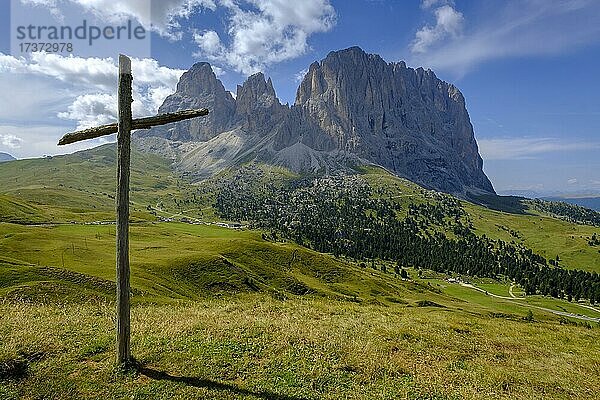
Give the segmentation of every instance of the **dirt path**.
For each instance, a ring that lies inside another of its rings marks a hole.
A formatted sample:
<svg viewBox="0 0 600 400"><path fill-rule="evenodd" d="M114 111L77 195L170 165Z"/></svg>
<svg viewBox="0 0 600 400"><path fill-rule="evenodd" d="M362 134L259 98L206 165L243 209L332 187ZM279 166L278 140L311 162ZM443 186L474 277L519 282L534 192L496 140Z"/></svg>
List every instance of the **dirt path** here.
<svg viewBox="0 0 600 400"><path fill-rule="evenodd" d="M489 296L502 299L511 300L514 298L512 297L502 296L491 293L485 290L475 286L474 285L461 282L460 284L461 286L470 288L481 292Z"/></svg>
<svg viewBox="0 0 600 400"><path fill-rule="evenodd" d="M509 292L513 297L502 296L496 295L470 284L460 282L460 286L467 287L479 291L491 297L507 300L512 303L525 307L538 309L558 315L568 317L579 319L587 321L598 322L600 323L600 318L596 318L583 315L570 313L551 309L534 305L529 304L514 300L515 298L511 291ZM595 311L600 313L600 311L590 306L580 305L581 306Z"/></svg>

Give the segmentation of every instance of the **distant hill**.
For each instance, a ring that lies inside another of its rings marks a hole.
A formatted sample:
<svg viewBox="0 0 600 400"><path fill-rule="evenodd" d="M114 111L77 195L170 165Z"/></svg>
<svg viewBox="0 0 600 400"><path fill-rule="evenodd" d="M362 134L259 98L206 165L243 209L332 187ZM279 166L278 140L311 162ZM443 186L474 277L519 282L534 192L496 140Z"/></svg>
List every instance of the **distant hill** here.
<svg viewBox="0 0 600 400"><path fill-rule="evenodd" d="M3 162L12 161L16 159L11 155L7 153L0 152L0 162Z"/></svg>
<svg viewBox="0 0 600 400"><path fill-rule="evenodd" d="M594 197L545 197L544 200L555 201L561 201L566 202L570 204L575 204L584 207L592 209L600 212L600 196L596 196Z"/></svg>

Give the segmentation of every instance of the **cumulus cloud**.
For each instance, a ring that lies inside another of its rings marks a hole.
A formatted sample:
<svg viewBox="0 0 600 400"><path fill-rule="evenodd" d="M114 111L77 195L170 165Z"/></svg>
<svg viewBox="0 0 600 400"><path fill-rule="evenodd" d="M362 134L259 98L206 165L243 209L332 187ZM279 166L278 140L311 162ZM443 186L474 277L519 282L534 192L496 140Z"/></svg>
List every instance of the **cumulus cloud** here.
<svg viewBox="0 0 600 400"><path fill-rule="evenodd" d="M221 38L217 32L212 29L194 33L194 40L199 48L198 56L207 58L212 61L230 67L239 72L250 74L264 69L271 64L295 58L306 53L309 48L308 38L316 33L329 31L336 24L336 14L334 8L329 4L329 0L310 0L298 1L276 0L246 0L242 2L230 0L221 0L219 4L228 10L229 16L226 22L226 38ZM247 7L242 7L242 3Z"/></svg>
<svg viewBox="0 0 600 400"><path fill-rule="evenodd" d="M47 8L50 12L57 20L62 22L63 16L59 8L56 0L21 0L21 3L28 5L37 6L42 6Z"/></svg>
<svg viewBox="0 0 600 400"><path fill-rule="evenodd" d="M111 58L84 58L42 53L33 53L30 58L18 58L0 53L0 71L5 72L1 79L8 79L18 75L21 81L30 77L50 79L58 83L57 96L70 98L71 103L57 114L58 118L76 121L79 128L114 121L116 117L116 98L115 94L118 77L117 62ZM132 59L132 71L134 78L134 102L131 108L135 116L155 114L166 96L174 92L178 81L184 71L161 66L155 59ZM26 102L19 105L19 109L31 109Z"/></svg>
<svg viewBox="0 0 600 400"><path fill-rule="evenodd" d="M312 34L329 31L336 23L336 12L329 0L304 0L300 1L278 0L127 0L120 1L106 0L20 0L25 3L45 6L54 12L60 12L61 5L74 5L81 8L82 12L91 13L108 22L120 22L131 17L147 28L172 39L181 39L189 34L198 47L197 56L207 58L213 62L246 74L250 74L264 69L271 64L295 58L306 53L309 48L308 39ZM221 35L214 29L184 31L180 23L194 14L207 10L224 12L225 31Z"/></svg>
<svg viewBox="0 0 600 400"><path fill-rule="evenodd" d="M64 0L60 1L54 0L20 0L25 4L47 7L53 15L59 18L62 16L61 6L75 5L81 8L82 12L92 13L103 20L109 22L121 22L127 19L132 19L136 20L147 29L152 30L164 36L174 39L181 38L179 19L188 18L196 11L204 9L216 10L215 0L85 0Z"/></svg>
<svg viewBox="0 0 600 400"><path fill-rule="evenodd" d="M549 55L561 53L586 44L600 42L600 2L591 0L583 0L571 1L561 0L550 2L542 0L509 0L491 13L479 9L468 24L464 24L464 18L458 17L459 11L450 3L440 6L440 2L430 3L435 7L436 26L425 26L417 32L415 38L409 47L412 53L411 63L425 66L433 69L449 71L462 76L480 63L507 57ZM446 6L446 11L440 16L437 11Z"/></svg>
<svg viewBox="0 0 600 400"><path fill-rule="evenodd" d="M209 30L208 31L198 32L194 32L194 40L199 47L208 53L215 54L221 53L224 50L219 36L215 31Z"/></svg>
<svg viewBox="0 0 600 400"><path fill-rule="evenodd" d="M78 125L77 129L83 129L89 127L110 123L115 121L117 116L117 99L115 95L103 93L87 94L78 96L72 104L68 107L68 111L59 113L57 117L65 119L78 121Z"/></svg>
<svg viewBox="0 0 600 400"><path fill-rule="evenodd" d="M485 160L502 160L529 159L547 153L573 151L583 151L587 150L600 149L600 143L580 142L575 142L557 138L545 137L509 137L505 138L477 139L480 152L482 156Z"/></svg>
<svg viewBox="0 0 600 400"><path fill-rule="evenodd" d="M448 37L456 38L459 37L463 30L464 18L463 14L456 10L450 5L443 5L434 10L436 21L435 26L426 25L416 32L415 38L409 47L413 53L424 53L433 45Z"/></svg>
<svg viewBox="0 0 600 400"><path fill-rule="evenodd" d="M421 8L424 9L429 9L435 6L442 5L454 4L454 2L450 0L423 0L421 3Z"/></svg>
<svg viewBox="0 0 600 400"><path fill-rule="evenodd" d="M21 144L23 141L21 138L12 134L0 134L0 144L11 149L16 149L20 148Z"/></svg>

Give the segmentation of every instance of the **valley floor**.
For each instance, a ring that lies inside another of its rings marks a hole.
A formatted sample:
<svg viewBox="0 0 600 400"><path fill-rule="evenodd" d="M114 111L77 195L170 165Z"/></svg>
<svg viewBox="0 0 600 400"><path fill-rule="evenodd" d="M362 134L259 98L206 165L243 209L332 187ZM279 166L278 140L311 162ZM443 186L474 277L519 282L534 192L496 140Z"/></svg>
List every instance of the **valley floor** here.
<svg viewBox="0 0 600 400"><path fill-rule="evenodd" d="M36 305L6 301L0 304L0 399L33 398L73 399L77 398L184 399L486 399L537 399L560 398L595 399L600 389L600 329L560 324L554 319L529 322L501 313L482 314L433 306L359 304L310 296L278 300L267 294L251 293L164 305L140 304L132 309L132 350L140 365L136 372L120 372L114 368L114 309L111 303L52 305Z"/></svg>

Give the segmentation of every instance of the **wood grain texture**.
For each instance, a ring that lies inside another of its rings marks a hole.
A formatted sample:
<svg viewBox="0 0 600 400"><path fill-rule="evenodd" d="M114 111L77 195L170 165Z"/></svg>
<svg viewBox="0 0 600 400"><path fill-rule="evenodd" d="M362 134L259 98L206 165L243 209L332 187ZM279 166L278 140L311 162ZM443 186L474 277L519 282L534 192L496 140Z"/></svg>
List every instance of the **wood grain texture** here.
<svg viewBox="0 0 600 400"><path fill-rule="evenodd" d="M205 108L200 109L192 109L179 111L171 113L165 113L154 116L135 119L132 119L131 130L144 129L149 129L152 127L180 121L201 116L205 116L209 114L209 110ZM112 123L83 130L67 133L59 140L58 145L65 145L77 142L96 138L112 134L117 133L118 129L118 123Z"/></svg>
<svg viewBox="0 0 600 400"><path fill-rule="evenodd" d="M129 253L129 192L130 170L130 146L132 123L132 114L131 105L133 101L132 94L132 87L131 60L123 55L119 56L118 115L119 119L118 124L117 149L118 154L116 211L117 215L116 224L117 235L116 240L117 313L117 364L129 364L131 360L130 347L130 276Z"/></svg>

